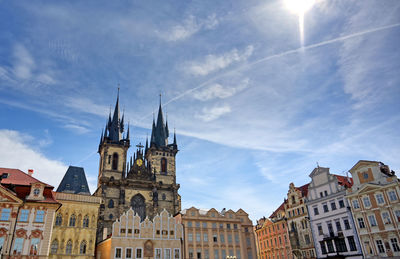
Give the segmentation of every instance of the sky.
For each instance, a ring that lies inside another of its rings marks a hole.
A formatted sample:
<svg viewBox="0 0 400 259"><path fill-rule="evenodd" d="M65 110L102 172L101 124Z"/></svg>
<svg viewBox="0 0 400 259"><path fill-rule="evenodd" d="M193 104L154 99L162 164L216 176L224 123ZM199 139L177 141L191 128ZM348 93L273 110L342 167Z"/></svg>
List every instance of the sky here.
<svg viewBox="0 0 400 259"><path fill-rule="evenodd" d="M151 130L153 112L157 111L160 93L170 129L176 128L179 152L177 156L177 180L182 198L182 208L244 209L253 221L270 214L283 202L291 182L300 187L310 181L309 173L318 165L330 168L331 173L344 175L359 160L381 161L400 173L400 101L400 0L319 0L304 14L303 41L300 32L298 14L290 10L283 0L248 0L226 1L211 0L173 1L8 1L0 0L0 167L16 168L26 171L31 167L38 179L57 187L69 165L84 167L91 191L95 191L99 159L97 152L100 135L111 107L115 106L118 84L120 88L120 103L131 129L131 155L139 142L144 143Z"/></svg>

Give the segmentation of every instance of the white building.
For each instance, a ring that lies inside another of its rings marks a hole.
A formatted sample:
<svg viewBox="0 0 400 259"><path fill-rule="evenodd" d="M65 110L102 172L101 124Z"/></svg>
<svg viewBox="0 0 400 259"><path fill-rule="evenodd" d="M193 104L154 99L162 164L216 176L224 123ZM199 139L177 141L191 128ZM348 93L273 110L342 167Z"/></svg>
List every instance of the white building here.
<svg viewBox="0 0 400 259"><path fill-rule="evenodd" d="M351 178L330 174L329 168L316 167L309 176L312 179L308 189L307 204L317 258L335 257L340 258L362 258L362 253L356 229L348 203L345 197L346 191L352 184Z"/></svg>

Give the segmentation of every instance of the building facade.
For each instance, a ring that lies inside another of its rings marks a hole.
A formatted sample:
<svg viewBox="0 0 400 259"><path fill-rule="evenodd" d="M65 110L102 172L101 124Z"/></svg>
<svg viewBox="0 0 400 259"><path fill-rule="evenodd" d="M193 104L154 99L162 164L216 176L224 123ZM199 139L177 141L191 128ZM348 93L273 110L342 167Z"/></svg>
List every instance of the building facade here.
<svg viewBox="0 0 400 259"><path fill-rule="evenodd" d="M184 258L182 254L183 234L183 226L164 209L160 215L156 215L152 221L147 217L142 221L140 216L131 209L124 213L113 224L111 237L100 242L97 246L96 259L117 259L121 258L128 259L132 258L139 259L179 259Z"/></svg>
<svg viewBox="0 0 400 259"><path fill-rule="evenodd" d="M96 231L99 208L101 201L100 197L91 196L83 168L70 166L60 184L55 195L57 201L61 203L62 207L57 211L54 221L51 241L50 254L49 258L78 258L85 259L94 258L95 254Z"/></svg>
<svg viewBox="0 0 400 259"><path fill-rule="evenodd" d="M345 197L346 191L352 184L351 178L332 174L329 172L329 168L318 167L314 169L310 175L311 179L308 189L308 194L306 203L308 208L311 226L317 258L362 258L362 251L356 229L351 212L348 208L348 203Z"/></svg>
<svg viewBox="0 0 400 259"><path fill-rule="evenodd" d="M287 224L287 220L285 214L285 208L283 202L278 208L278 209L273 212L270 218L272 224L268 228L268 233L270 233L269 246L271 247L270 258L281 258L289 259L293 258L290 242ZM268 246L268 241L267 244Z"/></svg>
<svg viewBox="0 0 400 259"><path fill-rule="evenodd" d="M52 191L53 187L38 180L33 177L31 169L28 174L16 169L0 168L0 241L1 258L48 258L49 253L53 222L55 211L60 207L60 203L55 198Z"/></svg>
<svg viewBox="0 0 400 259"><path fill-rule="evenodd" d="M398 258L400 254L400 204L399 200L400 194L399 181L394 172L390 170L388 166L380 162L361 160L354 165L350 170L354 181L353 187L347 190L347 197L351 205L351 210L356 223L363 251L366 258L377 257L394 257Z"/></svg>
<svg viewBox="0 0 400 259"><path fill-rule="evenodd" d="M184 210L176 216L184 227L184 258L195 259L224 259L228 256L233 256L238 259L242 258L255 259L257 256L254 232L252 223L247 213L240 209L236 212L230 210L226 211L225 209L219 212L216 209L204 210L192 207L189 209Z"/></svg>
<svg viewBox="0 0 400 259"><path fill-rule="evenodd" d="M284 204L285 208L285 216L287 220L288 229L291 248L294 258L315 258L315 252L313 238L309 220L307 207L305 201L307 197L308 191L308 183L300 187L295 187L293 183L290 183L288 192L287 199Z"/></svg>
<svg viewBox="0 0 400 259"><path fill-rule="evenodd" d="M139 143L133 157L127 158L127 153L130 146L129 126L125 136L124 123L124 116L120 117L118 96L113 117L109 116L105 129L101 136L98 152L100 156L98 184L94 195L103 198L103 203L100 207L97 235L97 242L101 241L111 234L113 222L131 207L143 221L147 215L150 219L165 209L173 216L180 211L181 201L178 191L180 186L176 182L176 176L175 157L178 151L175 133L173 144L168 144L169 131L168 122L164 123L161 102L159 108L157 122L153 121L150 145L147 140L145 148Z"/></svg>

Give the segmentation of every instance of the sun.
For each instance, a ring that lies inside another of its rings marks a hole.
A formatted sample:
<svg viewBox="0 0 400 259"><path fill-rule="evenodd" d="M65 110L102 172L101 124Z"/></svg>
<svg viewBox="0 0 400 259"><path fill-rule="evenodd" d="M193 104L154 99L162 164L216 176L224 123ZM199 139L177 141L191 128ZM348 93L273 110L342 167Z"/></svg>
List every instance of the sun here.
<svg viewBox="0 0 400 259"><path fill-rule="evenodd" d="M303 14L313 6L315 2L315 0L285 0L285 3L288 8L289 9L293 12L297 14L302 15Z"/></svg>

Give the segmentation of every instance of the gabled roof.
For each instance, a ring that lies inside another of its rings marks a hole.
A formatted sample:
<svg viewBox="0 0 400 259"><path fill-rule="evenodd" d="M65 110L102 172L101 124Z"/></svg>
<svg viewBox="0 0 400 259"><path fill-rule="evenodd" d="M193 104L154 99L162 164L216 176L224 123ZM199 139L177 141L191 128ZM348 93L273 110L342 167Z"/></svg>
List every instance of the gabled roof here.
<svg viewBox="0 0 400 259"><path fill-rule="evenodd" d="M78 194L90 195L90 191L88 185L84 170L82 167L69 166L69 167L62 180L58 188L57 187L57 192L69 193Z"/></svg>
<svg viewBox="0 0 400 259"><path fill-rule="evenodd" d="M380 162L376 161L363 160L359 160L349 171L352 173L359 167L365 165L373 164L374 165L379 165Z"/></svg>
<svg viewBox="0 0 400 259"><path fill-rule="evenodd" d="M0 176L2 176L2 174L4 178L2 178L0 182L3 184L7 184L20 185L30 186L33 183L39 183L43 184L47 187L53 187L53 186L46 184L31 176L18 169L4 168L0 168ZM4 174L7 174L7 177L5 177Z"/></svg>

